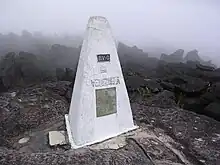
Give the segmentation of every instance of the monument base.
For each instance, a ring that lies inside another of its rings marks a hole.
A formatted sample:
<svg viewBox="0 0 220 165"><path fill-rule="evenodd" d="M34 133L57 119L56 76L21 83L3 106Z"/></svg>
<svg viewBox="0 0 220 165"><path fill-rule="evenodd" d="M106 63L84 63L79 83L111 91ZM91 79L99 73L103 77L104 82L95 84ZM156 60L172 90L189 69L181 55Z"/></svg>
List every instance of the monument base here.
<svg viewBox="0 0 220 165"><path fill-rule="evenodd" d="M121 132L107 136L103 138L99 139L95 141L90 142L79 146L75 144L74 139L73 141L73 136L71 132L69 120L69 118L68 114L65 114L65 119L66 127L68 138L70 144L72 149L76 149L80 148L94 144L99 143L112 138L120 135L127 132L132 131L139 128L138 126L135 126L131 128L129 128Z"/></svg>

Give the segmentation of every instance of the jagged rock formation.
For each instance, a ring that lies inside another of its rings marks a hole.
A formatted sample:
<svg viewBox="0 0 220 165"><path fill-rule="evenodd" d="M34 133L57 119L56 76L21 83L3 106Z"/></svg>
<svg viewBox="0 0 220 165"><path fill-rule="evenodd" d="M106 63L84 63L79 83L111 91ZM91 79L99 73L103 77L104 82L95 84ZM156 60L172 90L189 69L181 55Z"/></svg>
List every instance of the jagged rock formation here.
<svg viewBox="0 0 220 165"><path fill-rule="evenodd" d="M197 50L193 50L189 52L188 52L185 57L184 60L184 61L188 61L201 62L202 61L198 54L198 51Z"/></svg>
<svg viewBox="0 0 220 165"><path fill-rule="evenodd" d="M167 61L165 62L172 63L178 63L183 62L184 49L183 51L183 49L179 49L177 50L173 53L169 55L163 54L165 53L161 54L160 60Z"/></svg>
<svg viewBox="0 0 220 165"><path fill-rule="evenodd" d="M217 67L213 64L212 64L211 60L207 61L204 61L199 55L197 50L193 50L189 52L188 52L184 59L185 62L191 61L196 62L199 64L209 67L211 67L215 68Z"/></svg>
<svg viewBox="0 0 220 165"><path fill-rule="evenodd" d="M202 68L209 67L215 68L217 67L213 64L212 63L210 59L210 61L206 61L202 60L202 59L199 55L197 50L193 50L187 53L185 57L183 57L184 53L184 50L183 49L179 49L173 53L169 55L162 53L160 59L160 60L164 61L168 63L192 63L190 62L197 63L199 65L203 65L204 67Z"/></svg>
<svg viewBox="0 0 220 165"><path fill-rule="evenodd" d="M131 63L143 63L143 61L146 61L148 57L148 54L144 52L143 51L143 50L138 48L137 46L129 47L126 45L120 42L118 44L117 51L118 49L118 54L120 59L124 59L120 61L122 61L122 65L129 65Z"/></svg>

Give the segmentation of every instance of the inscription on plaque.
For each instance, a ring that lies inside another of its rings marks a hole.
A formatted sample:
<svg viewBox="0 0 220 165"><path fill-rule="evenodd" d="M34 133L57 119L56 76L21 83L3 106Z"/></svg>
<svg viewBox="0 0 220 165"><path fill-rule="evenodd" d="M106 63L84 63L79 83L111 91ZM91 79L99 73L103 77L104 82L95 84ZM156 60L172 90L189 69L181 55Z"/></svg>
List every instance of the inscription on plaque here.
<svg viewBox="0 0 220 165"><path fill-rule="evenodd" d="M100 62L110 62L110 54L101 54L97 55L97 61Z"/></svg>
<svg viewBox="0 0 220 165"><path fill-rule="evenodd" d="M108 77L110 78L97 79L91 80L91 83L93 87L101 87L111 85L116 85L120 84L120 82L119 77Z"/></svg>
<svg viewBox="0 0 220 165"><path fill-rule="evenodd" d="M96 90L96 116L99 117L100 117L117 113L116 96L116 87L112 87L114 88L97 89Z"/></svg>

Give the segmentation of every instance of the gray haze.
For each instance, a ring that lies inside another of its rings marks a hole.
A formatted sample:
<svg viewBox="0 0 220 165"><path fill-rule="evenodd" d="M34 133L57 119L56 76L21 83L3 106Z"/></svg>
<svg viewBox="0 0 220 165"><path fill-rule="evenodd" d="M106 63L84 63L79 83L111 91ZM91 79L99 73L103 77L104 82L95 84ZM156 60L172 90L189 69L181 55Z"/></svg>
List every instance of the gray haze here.
<svg viewBox="0 0 220 165"><path fill-rule="evenodd" d="M41 31L48 34L82 34L84 30L89 17L95 15L101 15L107 17L111 25L116 38L127 43L135 44L143 48L147 51L152 51L157 48L166 51L170 51L174 49L181 48L186 50L195 49L195 48L199 50L203 56L209 56L210 58L217 57L220 51L220 4L219 0L134 0L63 0L0 0L0 33L6 33L11 31L20 33L24 29L31 31Z"/></svg>

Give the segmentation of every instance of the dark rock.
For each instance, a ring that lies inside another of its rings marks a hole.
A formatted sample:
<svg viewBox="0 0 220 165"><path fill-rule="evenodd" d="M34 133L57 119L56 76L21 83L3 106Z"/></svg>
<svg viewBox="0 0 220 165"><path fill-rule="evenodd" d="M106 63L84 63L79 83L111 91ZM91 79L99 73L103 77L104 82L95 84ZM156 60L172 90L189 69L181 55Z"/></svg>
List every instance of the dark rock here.
<svg viewBox="0 0 220 165"><path fill-rule="evenodd" d="M66 81L74 82L74 78L76 73L71 69L69 68L65 68L65 75L63 80Z"/></svg>
<svg viewBox="0 0 220 165"><path fill-rule="evenodd" d="M216 84L211 84L213 85L209 87L205 93L200 96L201 103L204 105L206 105L206 106L212 102L219 102L220 100L220 92L219 94L220 90L220 83L214 83Z"/></svg>
<svg viewBox="0 0 220 165"><path fill-rule="evenodd" d="M129 76L125 78L126 85L127 87L127 89L130 93L130 91L134 91L138 89L140 87L145 87L147 83L144 79L145 78L143 78L139 76L135 75L133 76Z"/></svg>
<svg viewBox="0 0 220 165"><path fill-rule="evenodd" d="M203 80L196 78L190 78L192 77L185 79L187 82L187 83L182 84L178 86L176 86L176 90L181 92L188 96L198 96L205 92L207 88L208 88L210 84L208 82L204 82Z"/></svg>
<svg viewBox="0 0 220 165"><path fill-rule="evenodd" d="M206 91L206 90L210 85L209 83L204 81L201 79L183 75L182 77L178 76L170 76L164 79L165 82L162 82L161 85L164 88L168 90L174 91L176 93L182 93L187 96L196 96L200 95Z"/></svg>
<svg viewBox="0 0 220 165"><path fill-rule="evenodd" d="M165 61L169 61L166 59L169 59L169 55L168 55L164 53L162 53L160 59L160 60Z"/></svg>
<svg viewBox="0 0 220 165"><path fill-rule="evenodd" d="M70 104L72 96L73 88L73 83L69 85L69 87L66 92L65 97Z"/></svg>
<svg viewBox="0 0 220 165"><path fill-rule="evenodd" d="M198 69L205 71L214 71L216 69L214 67L202 65L203 64L198 64L196 65Z"/></svg>
<svg viewBox="0 0 220 165"><path fill-rule="evenodd" d="M158 63L161 65L157 65L159 66L154 70L156 70L156 74L155 76L159 78L164 78L164 79L168 77L181 76L186 74L187 75L189 69L190 69L186 64L182 63L167 63L169 64Z"/></svg>
<svg viewBox="0 0 220 165"><path fill-rule="evenodd" d="M65 96L66 94L66 93L72 85L72 83L68 81L58 81L60 82L50 83L46 83L46 88L53 91L53 92L57 93L61 96Z"/></svg>
<svg viewBox="0 0 220 165"><path fill-rule="evenodd" d="M175 85L174 85L171 83L165 82L161 82L161 84L160 84L165 90L174 91Z"/></svg>
<svg viewBox="0 0 220 165"><path fill-rule="evenodd" d="M145 79L146 83L146 85L145 83L146 87L151 91L149 92L156 93L161 92L163 89L157 81L158 80L149 79Z"/></svg>
<svg viewBox="0 0 220 165"><path fill-rule="evenodd" d="M160 60L167 61L165 62L172 63L178 63L183 62L183 58L184 50L182 49L180 49L178 50L173 53L169 55L163 54L165 53L161 54Z"/></svg>
<svg viewBox="0 0 220 165"><path fill-rule="evenodd" d="M56 76L58 81L63 81L65 76L65 70L62 68L56 68Z"/></svg>
<svg viewBox="0 0 220 165"><path fill-rule="evenodd" d="M178 86L179 85L187 84L187 80L183 79L185 78L178 77L174 77L172 78L168 78L167 81L173 84Z"/></svg>
<svg viewBox="0 0 220 165"><path fill-rule="evenodd" d="M179 60L182 60L184 54L184 50L183 49L179 49L177 50L173 53L169 55L171 56L175 57L174 56L179 58Z"/></svg>
<svg viewBox="0 0 220 165"><path fill-rule="evenodd" d="M201 99L199 98L190 98L184 97L186 98L182 98L182 100L179 100L180 106L181 107L187 110L190 110L197 113L202 114L203 114L203 111L205 107L205 105L201 103Z"/></svg>
<svg viewBox="0 0 220 165"><path fill-rule="evenodd" d="M185 63L187 67L189 67L193 69L197 69L197 65L200 64L199 62L195 61L186 61L186 63Z"/></svg>
<svg viewBox="0 0 220 165"><path fill-rule="evenodd" d="M213 94L214 95L216 99L220 99L220 82L213 84L212 85L209 89L209 92Z"/></svg>
<svg viewBox="0 0 220 165"><path fill-rule="evenodd" d="M217 67L210 61L205 61L201 58L200 57L198 54L198 51L197 50L193 50L189 52L188 52L185 58L184 59L185 62L187 62L191 61L196 62L200 65L200 64L204 66L198 66L199 69L204 70L209 70L207 71L215 69Z"/></svg>
<svg viewBox="0 0 220 165"><path fill-rule="evenodd" d="M0 92L6 92L8 90L6 86L5 86L3 82L2 77L0 77Z"/></svg>
<svg viewBox="0 0 220 165"><path fill-rule="evenodd" d="M220 73L220 68L217 68L215 71L218 73Z"/></svg>
<svg viewBox="0 0 220 165"><path fill-rule="evenodd" d="M206 92L200 96L200 103L204 105L205 106L206 106L212 102L215 101L217 101L217 99L214 93L209 91Z"/></svg>
<svg viewBox="0 0 220 165"><path fill-rule="evenodd" d="M0 100L0 107L3 108L1 107L5 107L10 103L8 101L4 100Z"/></svg>
<svg viewBox="0 0 220 165"><path fill-rule="evenodd" d="M67 81L74 82L75 79L76 69L75 70L70 68L56 68L56 76L58 81Z"/></svg>
<svg viewBox="0 0 220 165"><path fill-rule="evenodd" d="M176 105L175 101L175 97L174 93L166 90L164 90L164 91L153 96L149 98L146 98L144 102L145 105L152 106L160 107L164 108L175 107Z"/></svg>
<svg viewBox="0 0 220 165"><path fill-rule="evenodd" d="M56 68L66 68L73 67L77 66L77 63L79 59L80 49L81 48L75 48L62 45L56 44L55 44L51 46L51 48L48 53L49 53L49 61L53 61L53 65L52 66Z"/></svg>
<svg viewBox="0 0 220 165"><path fill-rule="evenodd" d="M204 61L201 63L202 65L207 66L213 69L214 67L214 69L218 67L214 64L213 64L211 60L208 61Z"/></svg>
<svg viewBox="0 0 220 165"><path fill-rule="evenodd" d="M209 116L218 120L220 120L220 102L214 102L210 104L206 107L205 107L204 111L206 111L204 113L208 116Z"/></svg>
<svg viewBox="0 0 220 165"><path fill-rule="evenodd" d="M14 52L9 53L2 57L0 64L1 68L0 72L0 76L1 80L0 85L3 84L3 86L7 89L12 89L18 87L23 87L32 84L41 83L47 81L56 81L56 76L54 71L46 65L44 65L45 61L44 61L33 54L26 52L21 51L17 56Z"/></svg>
<svg viewBox="0 0 220 165"><path fill-rule="evenodd" d="M198 54L198 51L197 50L193 50L189 52L188 52L185 58L183 59L187 62L188 61L194 61L201 62L202 61Z"/></svg>

